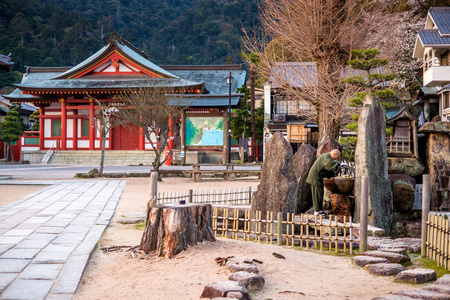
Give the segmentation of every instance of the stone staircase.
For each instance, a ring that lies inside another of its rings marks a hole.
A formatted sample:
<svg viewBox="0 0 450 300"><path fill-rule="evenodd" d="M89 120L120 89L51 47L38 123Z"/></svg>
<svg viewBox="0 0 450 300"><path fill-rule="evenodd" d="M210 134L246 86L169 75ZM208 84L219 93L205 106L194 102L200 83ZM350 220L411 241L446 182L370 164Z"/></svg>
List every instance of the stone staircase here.
<svg viewBox="0 0 450 300"><path fill-rule="evenodd" d="M52 156L48 162L48 164L75 165L96 165L100 163L101 151L99 150L93 151L89 150L75 151L68 150L64 151L55 150ZM151 165L155 154L151 151L142 151L132 150L128 151L122 150L107 150L105 153L105 157L104 164L107 165Z"/></svg>

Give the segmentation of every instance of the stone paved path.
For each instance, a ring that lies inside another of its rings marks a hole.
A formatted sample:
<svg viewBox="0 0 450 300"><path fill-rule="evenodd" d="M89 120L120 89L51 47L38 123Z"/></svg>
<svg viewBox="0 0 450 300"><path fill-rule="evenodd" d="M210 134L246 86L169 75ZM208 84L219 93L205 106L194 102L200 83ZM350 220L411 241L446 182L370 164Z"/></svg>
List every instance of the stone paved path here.
<svg viewBox="0 0 450 300"><path fill-rule="evenodd" d="M88 260L96 244L112 217L126 181L22 181L0 180L0 184L37 184L50 185L13 203L0 207L0 299L71 299L76 290Z"/></svg>

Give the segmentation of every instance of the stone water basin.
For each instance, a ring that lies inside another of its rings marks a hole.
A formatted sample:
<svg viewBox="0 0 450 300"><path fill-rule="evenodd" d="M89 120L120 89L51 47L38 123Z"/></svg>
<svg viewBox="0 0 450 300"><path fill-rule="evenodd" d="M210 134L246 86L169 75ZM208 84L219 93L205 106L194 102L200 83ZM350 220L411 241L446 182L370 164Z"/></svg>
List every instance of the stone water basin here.
<svg viewBox="0 0 450 300"><path fill-rule="evenodd" d="M323 179L324 186L331 192L337 194L346 194L350 193L353 189L354 185L354 178L340 177L333 177L335 178L327 179Z"/></svg>

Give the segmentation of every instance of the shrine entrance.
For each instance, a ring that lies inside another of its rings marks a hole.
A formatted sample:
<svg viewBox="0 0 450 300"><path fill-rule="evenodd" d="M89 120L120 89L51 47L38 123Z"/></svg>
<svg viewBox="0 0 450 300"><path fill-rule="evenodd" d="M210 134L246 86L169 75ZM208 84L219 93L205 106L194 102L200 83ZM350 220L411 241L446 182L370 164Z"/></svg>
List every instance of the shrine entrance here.
<svg viewBox="0 0 450 300"><path fill-rule="evenodd" d="M140 131L138 126L133 125L123 126L121 125L113 128L112 140L112 150L139 150L139 139Z"/></svg>

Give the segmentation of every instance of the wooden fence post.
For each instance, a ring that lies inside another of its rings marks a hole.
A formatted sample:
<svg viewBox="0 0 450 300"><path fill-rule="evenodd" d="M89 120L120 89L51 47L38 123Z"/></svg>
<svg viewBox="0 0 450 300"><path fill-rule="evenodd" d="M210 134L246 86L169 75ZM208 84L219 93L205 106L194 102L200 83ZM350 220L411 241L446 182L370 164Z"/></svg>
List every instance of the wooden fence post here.
<svg viewBox="0 0 450 300"><path fill-rule="evenodd" d="M193 191L191 188L189 191L189 197L188 202L191 203L193 202Z"/></svg>
<svg viewBox="0 0 450 300"><path fill-rule="evenodd" d="M362 176L361 181L361 200L360 223L360 244L359 248L360 254L367 251L367 234L368 212L368 177L366 176Z"/></svg>
<svg viewBox="0 0 450 300"><path fill-rule="evenodd" d="M428 216L430 209L430 175L428 174L424 174L423 177L422 201L422 216L421 239L422 242L421 247L421 257L424 258L428 255L426 255L427 241L427 222Z"/></svg>
<svg viewBox="0 0 450 300"><path fill-rule="evenodd" d="M150 201L155 204L156 204L157 194L158 174L158 172L151 172L150 177Z"/></svg>
<svg viewBox="0 0 450 300"><path fill-rule="evenodd" d="M248 201L251 205L252 192L251 185L249 188L249 199Z"/></svg>
<svg viewBox="0 0 450 300"><path fill-rule="evenodd" d="M282 245L282 212L278 212L277 217L277 245L280 246Z"/></svg>

